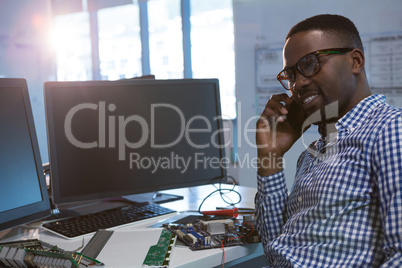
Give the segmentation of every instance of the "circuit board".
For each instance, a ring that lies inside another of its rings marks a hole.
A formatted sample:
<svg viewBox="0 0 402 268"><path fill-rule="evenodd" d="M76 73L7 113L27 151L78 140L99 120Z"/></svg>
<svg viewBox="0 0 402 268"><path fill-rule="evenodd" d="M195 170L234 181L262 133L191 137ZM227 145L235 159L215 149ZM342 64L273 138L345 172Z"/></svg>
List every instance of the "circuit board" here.
<svg viewBox="0 0 402 268"><path fill-rule="evenodd" d="M167 229L163 229L157 244L153 246L151 246L149 250L143 263L143 266L154 267L168 267L170 260L170 256L171 252L176 240L176 235Z"/></svg>
<svg viewBox="0 0 402 268"><path fill-rule="evenodd" d="M174 223L166 224L164 227L177 235L178 239L179 239L192 250L198 250L225 247L234 246L260 242L260 239L256 230L255 229L255 220L253 216L244 216L240 220L236 218L223 218L207 217L191 218L186 222L182 220L180 223Z"/></svg>
<svg viewBox="0 0 402 268"><path fill-rule="evenodd" d="M30 240L23 240L4 243L0 243L0 267L39 267L56 268L60 267L64 268L81 267L103 266L103 263L77 252L65 251L57 247L35 239Z"/></svg>

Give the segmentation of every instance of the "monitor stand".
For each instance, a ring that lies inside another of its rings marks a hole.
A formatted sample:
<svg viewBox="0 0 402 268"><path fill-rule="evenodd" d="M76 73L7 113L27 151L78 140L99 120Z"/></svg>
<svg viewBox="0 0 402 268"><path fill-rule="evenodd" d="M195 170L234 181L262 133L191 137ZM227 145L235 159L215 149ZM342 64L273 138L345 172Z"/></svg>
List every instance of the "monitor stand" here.
<svg viewBox="0 0 402 268"><path fill-rule="evenodd" d="M151 193L132 194L134 195L123 196L123 198L131 202L136 202L140 203L145 202L161 204L162 203L170 202L183 199L183 196L171 194L156 192L149 192Z"/></svg>

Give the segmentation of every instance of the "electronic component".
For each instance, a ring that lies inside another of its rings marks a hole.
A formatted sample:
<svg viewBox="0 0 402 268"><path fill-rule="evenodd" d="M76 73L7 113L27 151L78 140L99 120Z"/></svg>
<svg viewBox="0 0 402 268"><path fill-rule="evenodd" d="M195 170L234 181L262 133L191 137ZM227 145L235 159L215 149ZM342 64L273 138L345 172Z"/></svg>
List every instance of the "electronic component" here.
<svg viewBox="0 0 402 268"><path fill-rule="evenodd" d="M255 229L255 221L254 216L243 216L243 219L238 219L234 218L230 219L211 217L213 218L208 218L200 216L197 220L192 217L190 221L185 223L185 219L180 220L180 223L175 223L165 224L164 227L177 235L179 239L185 243L191 250L196 250L233 246L260 242L260 239L256 230Z"/></svg>
<svg viewBox="0 0 402 268"><path fill-rule="evenodd" d="M143 266L156 267L168 267L170 260L170 256L177 237L174 233L167 229L163 229L157 244L153 246L151 246L149 250L143 263Z"/></svg>
<svg viewBox="0 0 402 268"><path fill-rule="evenodd" d="M96 260L88 257L80 253L72 251L66 251L57 247L35 239L31 240L25 240L3 243L0 244L0 267L4 267L29 268L33 267L62 268L84 267L101 266L104 264Z"/></svg>

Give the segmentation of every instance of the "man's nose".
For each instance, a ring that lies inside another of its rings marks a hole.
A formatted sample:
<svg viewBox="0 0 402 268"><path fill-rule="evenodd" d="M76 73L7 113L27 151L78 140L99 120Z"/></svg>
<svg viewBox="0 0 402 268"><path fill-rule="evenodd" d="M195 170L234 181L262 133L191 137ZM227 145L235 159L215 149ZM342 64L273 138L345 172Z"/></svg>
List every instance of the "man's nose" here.
<svg viewBox="0 0 402 268"><path fill-rule="evenodd" d="M298 69L296 75L293 85L290 90L294 92L294 93L298 93L304 89L304 88L310 84L311 84L311 79L308 79L310 78L304 76Z"/></svg>

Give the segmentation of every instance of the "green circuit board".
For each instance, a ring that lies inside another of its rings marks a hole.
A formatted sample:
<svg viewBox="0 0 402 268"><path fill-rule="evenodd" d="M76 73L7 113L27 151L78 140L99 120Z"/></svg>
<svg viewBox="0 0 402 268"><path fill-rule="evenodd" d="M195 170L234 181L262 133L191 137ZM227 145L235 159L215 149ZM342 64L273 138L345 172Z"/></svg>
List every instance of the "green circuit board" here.
<svg viewBox="0 0 402 268"><path fill-rule="evenodd" d="M143 263L143 265L154 267L168 267L170 259L171 252L176 240L176 235L169 230L163 229L157 244L150 247L150 248Z"/></svg>

